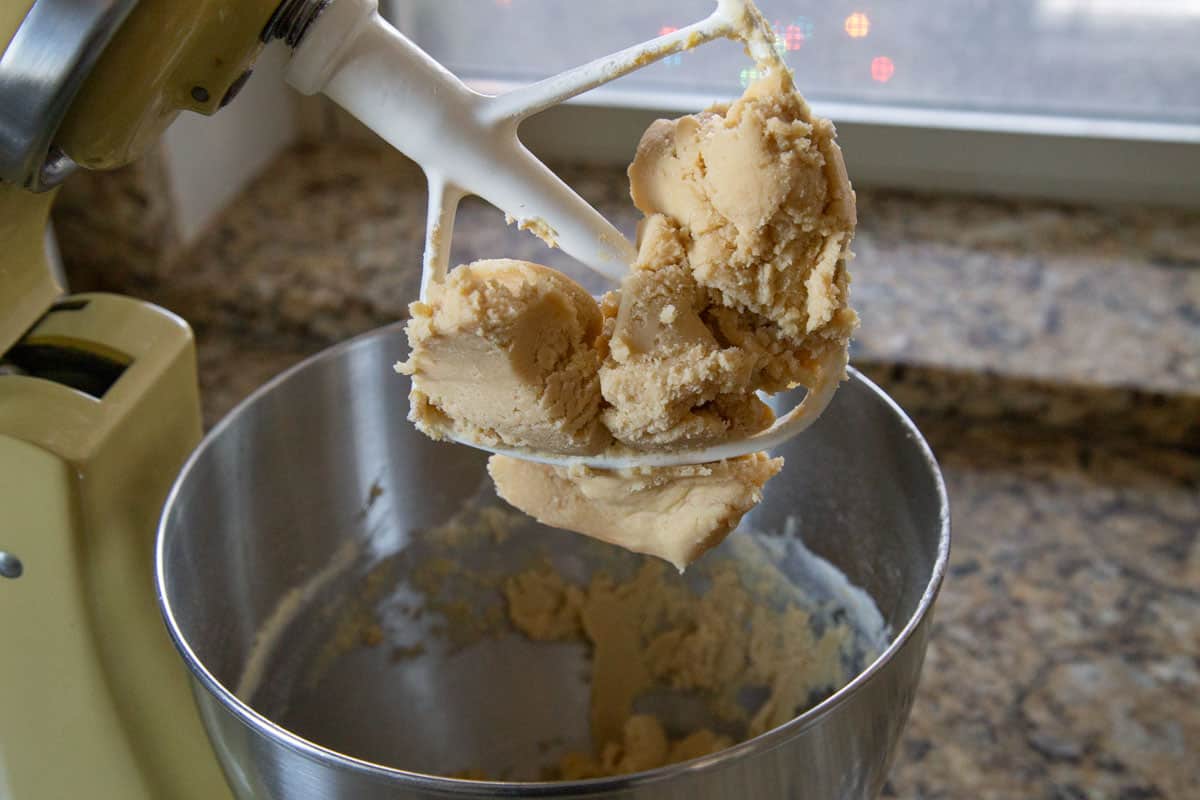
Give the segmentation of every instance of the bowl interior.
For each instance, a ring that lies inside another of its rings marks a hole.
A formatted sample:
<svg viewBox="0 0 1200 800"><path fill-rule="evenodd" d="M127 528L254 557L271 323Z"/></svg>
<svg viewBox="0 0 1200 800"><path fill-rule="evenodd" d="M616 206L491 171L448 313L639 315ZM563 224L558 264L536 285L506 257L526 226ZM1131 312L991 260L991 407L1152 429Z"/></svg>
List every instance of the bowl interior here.
<svg viewBox="0 0 1200 800"><path fill-rule="evenodd" d="M163 520L159 577L172 625L206 671L260 714L315 744L385 766L441 775L477 769L492 777L535 781L541 768L565 752L589 750L589 647L583 636L537 642L514 630L505 611L505 580L549 563L570 582L582 586L599 574L627 582L647 567L647 559L541 525L508 509L491 491L481 452L428 440L406 421L408 383L390 369L404 354L403 331L393 326L327 351L268 385L212 431L185 470ZM788 463L736 533L682 577L663 569L654 579L694 603L692 622L720 569L737 569L757 601L780 608L791 602L812 611L809 623L816 636L844 622L851 633L837 654L846 680L865 667L911 619L934 575L942 529L943 502L936 470L915 431L876 388L855 374L815 426L780 450ZM707 727L742 739L748 722L720 714L703 694L664 686L641 697L635 710L654 712L673 733ZM798 713L839 687L815 686ZM738 698L750 711L765 698L747 689Z"/></svg>

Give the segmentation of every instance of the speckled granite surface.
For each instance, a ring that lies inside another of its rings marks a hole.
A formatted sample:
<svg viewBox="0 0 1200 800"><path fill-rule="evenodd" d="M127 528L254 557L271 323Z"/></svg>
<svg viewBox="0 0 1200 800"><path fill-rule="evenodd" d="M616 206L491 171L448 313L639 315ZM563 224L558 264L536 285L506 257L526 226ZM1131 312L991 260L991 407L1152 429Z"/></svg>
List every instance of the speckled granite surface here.
<svg viewBox="0 0 1200 800"><path fill-rule="evenodd" d="M902 193L860 192L860 229L856 238L853 294L864 320L856 345L858 357L1081 383L1177 392L1200 392L1200 269L1200 213L1127 210L1106 211L1007 201L966 201ZM400 317L415 294L424 222L423 177L410 163L385 147L345 141L338 146L298 147L286 153L264 179L257 181L186 258L170 267L170 290L198 319L304 332L335 340ZM470 200L460 209L453 262L498 255L541 260L561 267L598 289L604 285L531 236L506 227L499 212ZM88 284L111 286L113 226L107 222L119 196L97 205L76 204L71 223L77 277ZM629 233L637 218L619 170L571 167L560 171L578 190ZM142 284L162 275L143 265L133 276ZM154 221L154 205L140 195L135 197Z"/></svg>
<svg viewBox="0 0 1200 800"><path fill-rule="evenodd" d="M861 192L854 295L864 319L854 362L898 398L929 438L946 472L955 524L952 562L939 603L921 691L885 795L909 798L1186 798L1200 796L1200 271L1200 215ZM162 282L142 274L125 289L165 303L196 323L208 423L270 376L332 341L396 319L414 296L423 217L423 183L411 166L379 147L357 145L294 149L273 166ZM491 255L537 258L543 251L536 239L506 230L498 213L470 203L460 212L455 261ZM579 168L562 173L627 230L634 220L619 172Z"/></svg>

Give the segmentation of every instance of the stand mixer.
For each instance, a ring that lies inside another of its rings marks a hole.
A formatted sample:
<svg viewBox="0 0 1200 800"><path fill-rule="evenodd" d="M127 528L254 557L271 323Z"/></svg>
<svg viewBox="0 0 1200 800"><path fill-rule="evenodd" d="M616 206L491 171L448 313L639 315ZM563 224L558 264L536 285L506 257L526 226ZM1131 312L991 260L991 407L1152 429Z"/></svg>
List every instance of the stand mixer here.
<svg viewBox="0 0 1200 800"><path fill-rule="evenodd" d="M406 152L420 144L401 141L394 113L422 99L421 86L448 86L455 78L380 21L373 0L34 0L9 0L0 10L0 412L0 709L0 798L182 799L230 796L195 713L186 680L154 606L151 559L155 523L171 482L201 434L194 345L187 323L149 303L103 294L63 295L46 260L43 236L55 189L75 169L110 169L137 159L182 109L211 115L236 95L265 42L280 39L297 50L288 80L304 92L325 91ZM723 0L708 20L475 108L486 127L475 144L486 150L499 127L512 139L508 155L484 153L476 166L522 158L526 175L476 186L448 169L465 151L440 151L444 162L413 152L430 177L431 197L423 288L444 275L454 208L464 193L477 191L523 224L609 276L620 275L633 253L628 241L516 142L516 126L523 117L670 54L735 32L735 23L749 19L743 3ZM827 364L827 381L760 438L674 460L657 456L654 463L694 463L770 447L806 427L828 402L845 366ZM451 113L439 120L452 140L472 123ZM427 90L423 111L464 111ZM759 38L749 48L759 61L773 56L770 40ZM399 71L410 81L390 88L377 80Z"/></svg>
<svg viewBox="0 0 1200 800"><path fill-rule="evenodd" d="M265 41L276 38L295 43L322 3L269 0L105 0L8 0L0 9L0 511L0 797L28 800L86 797L108 800L213 800L230 795L196 714L186 680L155 608L152 565L154 526L172 479L202 434L192 333L182 320L153 305L124 297L94 294L62 296L43 250L47 216L58 185L75 168L109 169L136 159L182 109L210 114L233 98Z"/></svg>

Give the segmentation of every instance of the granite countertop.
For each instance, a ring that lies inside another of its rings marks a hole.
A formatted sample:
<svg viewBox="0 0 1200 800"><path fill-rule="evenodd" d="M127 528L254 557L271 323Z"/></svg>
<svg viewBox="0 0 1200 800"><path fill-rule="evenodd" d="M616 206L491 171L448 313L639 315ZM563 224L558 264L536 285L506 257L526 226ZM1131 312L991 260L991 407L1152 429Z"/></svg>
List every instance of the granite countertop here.
<svg viewBox="0 0 1200 800"><path fill-rule="evenodd" d="M951 498L954 538L950 568L939 602L923 680L885 795L912 798L1194 798L1200 784L1200 277L1200 218L1198 214L861 191L853 295L864 321L852 360L898 399L928 437L945 471ZM105 227L84 209L64 212L68 264L83 281L147 297L179 312L197 327L206 419L209 425L268 377L334 341L401 318L416 292L424 216L424 182L411 164L378 144L298 145L281 158L175 263L114 272L98 260ZM569 265L530 236L505 228L500 213L468 201L459 213L453 261L501 255ZM621 170L564 166L559 172L627 232L635 222Z"/></svg>

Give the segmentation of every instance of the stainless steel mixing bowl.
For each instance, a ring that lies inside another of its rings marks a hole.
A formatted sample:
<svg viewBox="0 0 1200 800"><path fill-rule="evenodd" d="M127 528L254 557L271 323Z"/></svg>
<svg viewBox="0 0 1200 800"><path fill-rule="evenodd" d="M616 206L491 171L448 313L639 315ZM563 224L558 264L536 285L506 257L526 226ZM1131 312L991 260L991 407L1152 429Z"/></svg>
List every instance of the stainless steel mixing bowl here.
<svg viewBox="0 0 1200 800"><path fill-rule="evenodd" d="M535 752L538 742L586 717L587 690L580 680L577 648L505 640L479 648L471 659L398 662L383 648L357 648L330 659L319 683L302 677L330 635L330 609L341 608L382 560L412 566L419 533L444 522L475 497L485 476L482 453L425 439L406 420L408 383L390 368L406 351L402 328L392 325L323 352L262 387L213 430L184 467L164 509L158 540L157 581L165 622L191 673L202 718L237 798L308 800L479 797L743 798L866 798L878 794L914 697L949 544L947 499L938 467L920 434L889 397L855 372L817 425L781 450L788 463L742 526L758 532L734 534L799 547L826 560L869 594L891 631L890 643L845 686L783 726L711 756L634 775L570 783L474 782L422 774L455 763L496 764ZM530 524L508 546L545 547L576 563L604 545ZM817 580L788 555L778 565L796 583ZM262 675L257 688L234 695L249 669ZM280 630L263 659L263 626Z"/></svg>

